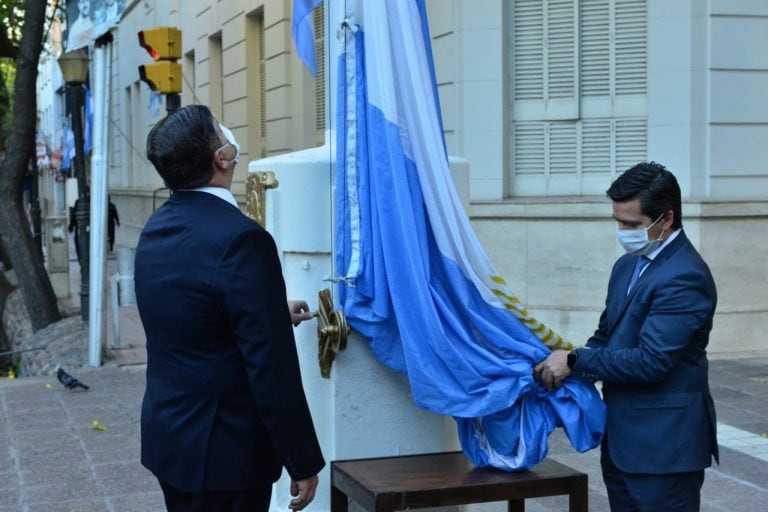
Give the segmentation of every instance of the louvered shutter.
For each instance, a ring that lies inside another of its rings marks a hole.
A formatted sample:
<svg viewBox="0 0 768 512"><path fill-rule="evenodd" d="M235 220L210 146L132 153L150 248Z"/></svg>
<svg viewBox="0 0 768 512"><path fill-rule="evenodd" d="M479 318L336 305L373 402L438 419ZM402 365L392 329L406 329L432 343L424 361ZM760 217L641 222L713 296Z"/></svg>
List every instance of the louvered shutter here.
<svg viewBox="0 0 768 512"><path fill-rule="evenodd" d="M562 122L520 122L515 124L515 145L518 149L514 154L515 184L517 195L562 195L572 193L573 189L579 186L578 176L575 172L579 159L578 154L579 124L571 121Z"/></svg>
<svg viewBox="0 0 768 512"><path fill-rule="evenodd" d="M535 195L602 195L618 172L647 158L647 0L581 0L576 11L576 2L516 0L512 12L512 96L511 194L516 196ZM572 93L578 96L577 120L565 122L571 118L554 115L553 101ZM578 67L569 75L566 55L570 55L570 48L577 52ZM571 40L568 44L566 20L571 17Z"/></svg>
<svg viewBox="0 0 768 512"><path fill-rule="evenodd" d="M265 61L264 26L263 13L258 18L256 37L256 51L258 58L258 78L259 88L258 92L259 98L259 121L260 149L259 153L262 158L267 157L267 141L266 92Z"/></svg>
<svg viewBox="0 0 768 512"><path fill-rule="evenodd" d="M600 195L604 194L616 174L647 158L647 120L628 118L626 119L589 119L581 121L582 131L581 169L582 177L581 195Z"/></svg>
<svg viewBox="0 0 768 512"><path fill-rule="evenodd" d="M517 195L542 195L546 193L545 155L545 122L518 122L513 125L513 144L516 149L513 154L514 182L514 188Z"/></svg>
<svg viewBox="0 0 768 512"><path fill-rule="evenodd" d="M578 118L578 50L575 35L577 31L577 0L517 0L513 7L512 48L512 120L565 120Z"/></svg>
<svg viewBox="0 0 768 512"><path fill-rule="evenodd" d="M646 119L637 119L629 118L615 120L615 137L614 141L615 151L615 168L619 171L624 170L639 162L647 159L647 123Z"/></svg>
<svg viewBox="0 0 768 512"><path fill-rule="evenodd" d="M581 194L589 195L596 194L603 194L607 189L614 171L614 161L612 147L612 131L611 120L607 119L582 120L582 138L581 165L582 179Z"/></svg>
<svg viewBox="0 0 768 512"><path fill-rule="evenodd" d="M579 189L578 156L578 141L579 127L577 122L550 122L548 126L547 141L548 173L546 181L546 195L568 195Z"/></svg>
<svg viewBox="0 0 768 512"><path fill-rule="evenodd" d="M324 143L325 131L325 58L324 43L325 39L324 20L324 4L322 3L313 11L313 18L315 41L315 52L317 67L317 73L315 79L315 114L316 144L321 147Z"/></svg>
<svg viewBox="0 0 768 512"><path fill-rule="evenodd" d="M617 0L615 5L614 22L615 28L614 57L615 67L613 75L615 79L614 90L614 116L619 117L640 116L647 117L647 0Z"/></svg>

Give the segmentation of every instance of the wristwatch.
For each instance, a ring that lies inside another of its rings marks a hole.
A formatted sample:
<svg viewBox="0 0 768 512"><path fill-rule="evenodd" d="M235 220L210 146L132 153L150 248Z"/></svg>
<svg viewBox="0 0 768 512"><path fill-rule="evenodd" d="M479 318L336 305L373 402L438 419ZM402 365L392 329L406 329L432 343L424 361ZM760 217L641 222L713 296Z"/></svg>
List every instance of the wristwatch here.
<svg viewBox="0 0 768 512"><path fill-rule="evenodd" d="M573 350L568 353L567 358L567 365L570 369L574 369L573 368L576 363L578 359L578 352L574 350Z"/></svg>

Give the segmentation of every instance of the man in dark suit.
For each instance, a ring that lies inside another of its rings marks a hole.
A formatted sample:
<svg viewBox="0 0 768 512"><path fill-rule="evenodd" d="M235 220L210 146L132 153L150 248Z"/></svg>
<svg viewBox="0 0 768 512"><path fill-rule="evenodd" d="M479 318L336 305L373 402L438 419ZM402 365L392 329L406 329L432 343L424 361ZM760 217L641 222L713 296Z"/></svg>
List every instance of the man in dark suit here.
<svg viewBox="0 0 768 512"><path fill-rule="evenodd" d="M603 382L603 396L607 406L607 424L602 446L601 464L612 511L698 511L705 468L710 466L712 456L718 459L714 403L709 390L706 350L716 305L716 288L708 267L686 236L682 228L680 188L674 176L661 165L651 162L635 165L620 176L606 192L613 202L613 216L618 224L617 238L627 252L615 263L608 285L606 304L597 329L584 348L554 352L536 367L535 374L548 389L556 389L567 376Z"/></svg>
<svg viewBox="0 0 768 512"><path fill-rule="evenodd" d="M135 280L138 308L147 338L147 386L142 407L142 463L157 476L170 511L268 511L272 486L285 466L292 480L290 509L301 510L312 501L324 462L302 386L292 324L311 317L305 302L288 303L277 249L270 234L240 212L229 189L240 148L231 132L219 124L206 106L193 105L179 109L156 124L147 138L147 156L172 192L170 199L154 212L142 231L135 258Z"/></svg>
<svg viewBox="0 0 768 512"><path fill-rule="evenodd" d="M108 207L107 226L108 244L108 248L109 252L113 252L115 239L115 228L120 226L119 214L117 208L115 204L111 202L111 198L108 194Z"/></svg>

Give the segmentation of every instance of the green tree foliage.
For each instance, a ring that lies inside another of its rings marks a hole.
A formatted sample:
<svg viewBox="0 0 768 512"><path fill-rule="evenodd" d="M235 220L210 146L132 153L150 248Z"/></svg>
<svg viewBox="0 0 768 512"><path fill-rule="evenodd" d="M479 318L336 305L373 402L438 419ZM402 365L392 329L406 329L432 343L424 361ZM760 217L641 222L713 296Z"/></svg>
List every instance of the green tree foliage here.
<svg viewBox="0 0 768 512"><path fill-rule="evenodd" d="M23 24L24 4L23 0L0 0L0 151L4 151L4 142L10 130L11 120L11 114L13 107L13 86L15 78L15 61L18 54L18 49L21 38Z"/></svg>

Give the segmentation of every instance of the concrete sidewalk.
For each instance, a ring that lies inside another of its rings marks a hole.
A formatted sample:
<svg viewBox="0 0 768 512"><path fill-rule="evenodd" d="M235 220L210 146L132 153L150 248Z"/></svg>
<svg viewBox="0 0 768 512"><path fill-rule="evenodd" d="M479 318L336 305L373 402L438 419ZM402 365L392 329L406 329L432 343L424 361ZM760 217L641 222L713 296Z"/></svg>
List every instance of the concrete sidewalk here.
<svg viewBox="0 0 768 512"><path fill-rule="evenodd" d="M92 511L141 512L164 510L162 496L155 480L139 463L139 424L140 404L145 383L144 366L110 366L80 373L75 376L92 388L88 391L67 391L54 378L0 379L0 512L88 512ZM765 510L768 502L768 381L768 354L761 357L712 361L711 378L720 424L721 464L708 470L704 486L702 510L730 512ZM551 439L549 456L589 475L590 511L608 511L607 499L600 475L598 450L577 454L558 431ZM567 511L566 498L546 498L527 501L527 511ZM328 503L315 503L309 510L328 510ZM501 503L481 508L496 511L506 510ZM95 430L92 426L94 419L106 427L106 431Z"/></svg>
<svg viewBox="0 0 768 512"><path fill-rule="evenodd" d="M75 376L91 387L89 391L70 391L63 388L54 377L0 380L0 512L148 512L165 510L162 495L155 479L139 462L139 416L145 381L145 337L135 306L120 308L121 350L108 350L105 367L77 372ZM710 379L718 415L721 464L708 470L703 490L702 510L706 512L768 511L768 352L738 359L719 359L711 361ZM550 439L550 457L588 474L590 511L603 512L610 510L600 472L599 449L583 454L575 452L559 430ZM526 510L535 512L568 510L565 497L526 500ZM503 503L476 507L480 511L501 512L507 509ZM313 503L308 510L329 510L329 503ZM73 277L73 295L79 288L79 274ZM115 272L115 260L109 260L109 275ZM107 344L112 345L112 328L109 324ZM94 419L107 430L93 429ZM326 476L322 476L321 485L330 485Z"/></svg>

